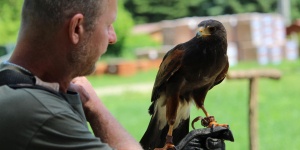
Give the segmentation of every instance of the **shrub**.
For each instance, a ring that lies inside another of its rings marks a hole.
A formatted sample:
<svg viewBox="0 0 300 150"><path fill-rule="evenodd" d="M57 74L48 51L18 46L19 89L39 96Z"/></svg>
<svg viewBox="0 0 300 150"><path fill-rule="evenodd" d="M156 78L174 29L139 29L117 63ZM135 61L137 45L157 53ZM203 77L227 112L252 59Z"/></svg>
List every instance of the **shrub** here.
<svg viewBox="0 0 300 150"><path fill-rule="evenodd" d="M114 24L115 31L117 35L118 40L116 44L112 45L109 46L107 52L106 51L106 56L113 56L118 57L122 56L122 50L124 46L125 41L129 34L134 24L134 22L132 18L130 13L127 11L125 9L123 5L122 1L119 1L118 6L118 15L115 23Z"/></svg>

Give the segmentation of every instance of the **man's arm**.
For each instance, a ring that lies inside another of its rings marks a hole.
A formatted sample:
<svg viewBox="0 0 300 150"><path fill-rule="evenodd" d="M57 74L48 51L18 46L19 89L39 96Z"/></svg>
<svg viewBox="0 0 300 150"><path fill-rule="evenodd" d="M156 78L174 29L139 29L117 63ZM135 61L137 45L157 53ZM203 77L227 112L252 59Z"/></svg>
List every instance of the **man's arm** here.
<svg viewBox="0 0 300 150"><path fill-rule="evenodd" d="M72 88L81 94L81 98L86 117L92 128L95 136L99 137L102 141L109 144L113 148L120 150L138 150L142 148L138 142L129 134L113 116L100 100L97 95L89 81L84 77L78 77L71 82L75 85L71 85L71 89Z"/></svg>

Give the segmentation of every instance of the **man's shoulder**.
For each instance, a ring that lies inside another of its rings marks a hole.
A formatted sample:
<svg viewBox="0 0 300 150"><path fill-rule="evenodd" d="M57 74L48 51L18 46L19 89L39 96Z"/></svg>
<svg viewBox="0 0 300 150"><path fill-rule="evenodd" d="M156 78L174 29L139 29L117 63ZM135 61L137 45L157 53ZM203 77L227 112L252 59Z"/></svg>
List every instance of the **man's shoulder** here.
<svg viewBox="0 0 300 150"><path fill-rule="evenodd" d="M0 118L6 122L0 124L0 131L1 135L0 137L0 141L5 141L5 143L1 142L2 145L9 145L13 142L19 142L15 144L25 146L29 141L36 133L39 129L44 123L45 121L54 116L53 111L49 111L48 107L55 107L53 106L47 106L42 102L47 100L41 100L43 91L35 89L20 88L16 89L11 88L5 85L0 87ZM54 102L51 104L63 108L56 103L54 99L60 99L52 96L54 98L48 101ZM17 137L23 140L15 141L14 139L16 137Z"/></svg>
<svg viewBox="0 0 300 150"><path fill-rule="evenodd" d="M109 147L97 138L91 134L86 125L80 117L74 113L71 105L64 98L50 92L38 89L23 88L13 89L7 86L0 86L0 118L6 122L0 124L0 149L16 149L26 147L30 149L56 149L64 147L73 147L74 150L76 146L89 147ZM18 140L14 139L18 136ZM88 149L87 147L82 149Z"/></svg>
<svg viewBox="0 0 300 150"><path fill-rule="evenodd" d="M62 111L67 112L65 111L69 111L72 112L69 105L63 97L44 90L31 88L22 88L14 89L7 86L1 86L0 88L0 92L1 98L0 96L1 103L0 101L1 106L7 105L5 106L16 109L20 109L24 110L28 109L32 110L36 109L47 111L52 114L60 113Z"/></svg>

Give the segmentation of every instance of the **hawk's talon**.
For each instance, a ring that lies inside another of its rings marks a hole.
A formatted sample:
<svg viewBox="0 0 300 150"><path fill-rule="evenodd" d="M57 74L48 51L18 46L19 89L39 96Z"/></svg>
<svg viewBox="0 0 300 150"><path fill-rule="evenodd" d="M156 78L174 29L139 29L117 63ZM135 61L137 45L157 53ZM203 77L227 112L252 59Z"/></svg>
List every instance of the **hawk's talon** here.
<svg viewBox="0 0 300 150"><path fill-rule="evenodd" d="M211 121L213 122L210 122L208 126L206 127L211 128L218 126L225 127L226 128L230 127L226 124L219 124L215 121Z"/></svg>
<svg viewBox="0 0 300 150"><path fill-rule="evenodd" d="M218 124L214 117L215 116L210 116L202 118L203 117L199 116L197 117L192 121L192 125L193 129L195 129L194 124L196 122L200 120L201 120L201 125L208 128L213 128L217 126L221 126L227 128L228 128L230 127L226 124Z"/></svg>
<svg viewBox="0 0 300 150"><path fill-rule="evenodd" d="M203 117L199 116L195 118L192 122L192 128L195 129L194 124L196 122L203 119Z"/></svg>
<svg viewBox="0 0 300 150"><path fill-rule="evenodd" d="M153 150L176 150L176 149L173 143L166 143L164 147L162 148L156 148Z"/></svg>
<svg viewBox="0 0 300 150"><path fill-rule="evenodd" d="M162 148L156 148L153 150L176 150L174 145L173 142L173 136L169 135L167 135L166 138L165 146Z"/></svg>

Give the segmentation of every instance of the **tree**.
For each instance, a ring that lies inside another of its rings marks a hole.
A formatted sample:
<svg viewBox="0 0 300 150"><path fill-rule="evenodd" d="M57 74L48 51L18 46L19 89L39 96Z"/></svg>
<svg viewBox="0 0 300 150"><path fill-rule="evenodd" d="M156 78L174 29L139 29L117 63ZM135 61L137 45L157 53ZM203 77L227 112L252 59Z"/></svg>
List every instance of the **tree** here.
<svg viewBox="0 0 300 150"><path fill-rule="evenodd" d="M134 18L135 18L136 23L153 22L154 22L166 19L171 19L183 17L189 15L189 7L192 6L197 6L200 4L201 0L152 0L148 1L136 0L125 0L125 5L128 10L132 13Z"/></svg>
<svg viewBox="0 0 300 150"><path fill-rule="evenodd" d="M130 33L132 26L133 28L134 22L130 13L124 8L123 1L119 0L118 3L118 15L116 21L113 25L114 25L115 31L117 35L117 39L118 39L116 44L112 45L109 46L105 55L111 56L115 56L119 57L122 56L123 52L121 51L124 49L124 45L125 41Z"/></svg>
<svg viewBox="0 0 300 150"><path fill-rule="evenodd" d="M149 1L133 0L125 0L125 6L132 14L137 23L155 22L168 19L175 19L183 17L196 16L213 16L218 15L231 14L251 12L272 13L277 12L277 0L153 0ZM291 7L292 19L300 18L300 0L291 0Z"/></svg>
<svg viewBox="0 0 300 150"><path fill-rule="evenodd" d="M300 1L298 0L291 0L291 5L290 3L291 9L291 17L294 22L296 19L300 19Z"/></svg>
<svg viewBox="0 0 300 150"><path fill-rule="evenodd" d="M0 41L0 45L4 45L10 43L15 43L16 39L17 39L17 35L20 24L21 13L22 5L23 1L17 0L0 0L0 34L1 36Z"/></svg>

